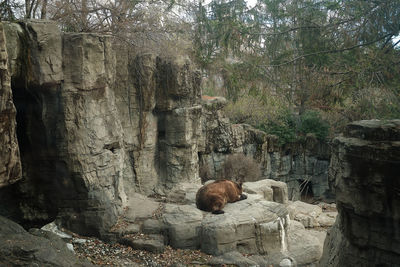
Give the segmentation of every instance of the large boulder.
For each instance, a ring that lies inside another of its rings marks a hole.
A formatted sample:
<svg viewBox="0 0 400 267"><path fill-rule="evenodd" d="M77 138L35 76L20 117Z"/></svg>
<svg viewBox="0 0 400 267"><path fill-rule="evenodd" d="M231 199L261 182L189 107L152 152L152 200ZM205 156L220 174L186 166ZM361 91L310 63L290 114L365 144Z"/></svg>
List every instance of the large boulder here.
<svg viewBox="0 0 400 267"><path fill-rule="evenodd" d="M50 232L37 229L32 230L32 235L26 231L19 225L10 220L0 216L0 265L5 266L88 266L92 266L91 264L85 261L79 260L76 256L58 236Z"/></svg>
<svg viewBox="0 0 400 267"><path fill-rule="evenodd" d="M324 253L320 261L321 266L397 266L400 261L400 198L399 192L400 184L399 174L400 164L400 120L384 121L371 120L356 122L349 124L344 136L338 137L333 141L333 151L330 169L330 182L335 188L337 204L339 215L334 226L329 230L324 247Z"/></svg>
<svg viewBox="0 0 400 267"><path fill-rule="evenodd" d="M286 208L281 204L264 200L257 195L249 195L248 199L228 205L224 208L225 213L217 216L212 214L208 214L202 222L201 241L201 249L205 252L210 254L217 255L230 251L236 250L243 253L262 254L267 254L273 251L286 249L287 240L288 214Z"/></svg>
<svg viewBox="0 0 400 267"><path fill-rule="evenodd" d="M276 181L271 179L265 179L254 182L248 182L243 184L243 191L252 194L259 194L263 196L265 200L272 201L284 204L288 203L288 193L287 184L283 182Z"/></svg>
<svg viewBox="0 0 400 267"><path fill-rule="evenodd" d="M249 194L247 199L233 203L229 203L224 207L225 214L216 215L198 210L194 205L167 204L163 214L164 227L168 242L173 247L178 248L201 249L203 252L217 256L211 263L237 264L244 266L251 262L274 264L278 264L283 260L288 258L297 263L301 266L318 262L322 253L324 235L306 230L300 222L291 221L285 205L265 200L260 194ZM259 257L248 258L241 256L237 253L257 255Z"/></svg>
<svg viewBox="0 0 400 267"><path fill-rule="evenodd" d="M322 214L322 210L320 206L310 204L300 201L296 201L291 203L288 207L289 212L291 219L301 222L305 227L309 227L309 228L321 226L320 225L318 221L318 217Z"/></svg>
<svg viewBox="0 0 400 267"><path fill-rule="evenodd" d="M163 220L166 227L169 242L173 247L178 248L186 248L195 249L199 247L200 242L199 237L199 233L201 229L201 224L203 217L202 212L195 207L191 205L181 205L167 204L164 211Z"/></svg>

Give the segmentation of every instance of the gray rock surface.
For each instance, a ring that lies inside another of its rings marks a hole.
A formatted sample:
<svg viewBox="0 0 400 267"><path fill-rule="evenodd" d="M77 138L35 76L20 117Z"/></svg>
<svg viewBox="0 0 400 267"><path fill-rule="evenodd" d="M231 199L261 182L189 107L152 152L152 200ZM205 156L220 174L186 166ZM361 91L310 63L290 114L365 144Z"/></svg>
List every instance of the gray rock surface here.
<svg viewBox="0 0 400 267"><path fill-rule="evenodd" d="M133 59L126 57L126 51L116 49L110 36L91 34L62 33L55 23L41 20L28 20L17 24L7 24L6 31L11 73L15 103L18 113L18 127L20 133L21 159L26 177L12 188L6 188L1 197L5 204L0 210L0 214L7 214L27 224L47 223L57 218L68 228L82 234L102 236L115 224L124 207L139 204L133 203L135 191L148 195L155 193L164 193L182 181L199 183L198 170L198 144L201 132L200 119L201 115L199 73L194 70L188 59L161 59L151 54L142 54ZM16 146L12 146L7 169L0 165L1 182L18 180L20 176ZM11 125L10 131L14 136L7 137L11 144L15 143L15 111L11 105L11 91L7 90L7 123ZM2 68L6 70L7 65L5 60ZM6 58L5 48L1 54ZM8 176L3 178L3 170Z"/></svg>
<svg viewBox="0 0 400 267"><path fill-rule="evenodd" d="M221 167L226 158L231 154L243 153L252 157L260 164L262 174L261 179L270 179L287 182L289 199L294 200L300 199L302 194L307 194L317 198L326 199L332 199L332 193L328 183L328 169L330 157L330 150L328 144L319 141L313 136L307 136L305 141L291 144L281 145L277 137L255 129L249 125L239 124L231 124L227 118L223 114L222 109L226 104L226 100L222 98L205 96L203 99L203 132L204 146L199 147L199 154L200 168L204 167L209 168L212 178L215 179L221 174ZM252 177L247 177L245 181L254 181ZM308 188L303 186L308 184Z"/></svg>
<svg viewBox="0 0 400 267"><path fill-rule="evenodd" d="M56 235L50 232L37 229L32 229L30 234L19 225L1 216L0 217L0 265L5 266L88 266L93 266L89 263L78 259L67 247L66 243Z"/></svg>
<svg viewBox="0 0 400 267"><path fill-rule="evenodd" d="M123 216L126 221L134 223L137 221L139 221L152 217L153 213L159 208L160 204L152 199L140 194L136 193L130 195L130 197L128 201L126 210Z"/></svg>
<svg viewBox="0 0 400 267"><path fill-rule="evenodd" d="M194 249L198 248L200 244L199 235L201 229L201 225L203 217L203 213L194 206L190 205L183 205L167 204L163 215L163 219L168 235L168 240L172 247L179 248L187 248Z"/></svg>
<svg viewBox="0 0 400 267"><path fill-rule="evenodd" d="M216 215L198 210L194 205L167 204L163 216L163 220L166 226L169 242L172 247L185 248L199 248L204 252L217 256L212 263L238 264L242 266L250 266L254 265L267 266L266 264L277 264L287 257L291 257L294 261L303 264L317 263L322 253L323 236L318 233L311 233L304 228L303 224L295 221L292 227L289 218L289 213L285 205L265 200L262 193L249 193L247 199L233 203L229 203L224 207L225 214ZM245 257L241 254L251 254L258 255L258 259ZM254 188L249 181L249 187Z"/></svg>
<svg viewBox="0 0 400 267"><path fill-rule="evenodd" d="M24 167L25 179L9 190L19 195L14 199L7 200L17 204L21 218L26 223L45 223L59 217L65 226L80 233L101 235L115 223L122 206L126 199L123 187L122 175L125 153L121 148L122 140L122 129L117 116L114 93L111 89L115 78L115 57L110 37L88 34L62 34L56 24L45 20L26 21L7 27L10 43L14 46L6 45L10 52L14 98L18 113L19 144L21 148L21 160Z"/></svg>
<svg viewBox="0 0 400 267"><path fill-rule="evenodd" d="M265 179L254 182L246 183L243 184L243 191L252 194L259 194L264 197L265 200L272 201L284 204L288 203L288 191L286 183L277 181L270 179Z"/></svg>
<svg viewBox="0 0 400 267"><path fill-rule="evenodd" d="M305 227L310 227L308 228L316 227L320 226L318 219L318 217L322 214L322 210L319 206L310 204L300 201L295 201L288 205L289 214L291 219L294 220L301 222Z"/></svg>
<svg viewBox="0 0 400 267"><path fill-rule="evenodd" d="M384 121L371 120L355 122L348 125L347 130L344 136L338 137L333 141L333 151L330 169L330 182L335 188L337 203L337 207L339 214L334 225L328 233L324 246L324 253L320 262L320 266L397 266L400 260L400 221L399 217L400 211L400 197L398 193L399 184L400 154L400 120Z"/></svg>
<svg viewBox="0 0 400 267"><path fill-rule="evenodd" d="M281 204L264 200L256 195L248 195L248 199L227 205L224 209L225 213L220 215L207 214L202 222L201 237L201 248L204 252L215 255L222 254L226 252L236 250L243 253L262 254L266 254L272 251L284 249L287 243L286 234L288 215L286 208Z"/></svg>
<svg viewBox="0 0 400 267"><path fill-rule="evenodd" d="M109 237L109 232L121 216L132 223L141 225L141 221L157 210L160 205L138 198L135 194L171 196L176 203L193 204L197 188L200 184L199 173L199 163L209 163L214 173L218 173L225 158L231 153L244 153L252 156L261 163L265 177L277 180L294 179L294 183L288 191L282 183L274 182L262 194L252 208L258 211L268 210L267 199L285 204L293 188L299 188L298 180L310 179L314 189L323 180L324 164L318 161L328 159L325 147L309 137L306 145L294 144L289 147L280 147L275 137L266 134L247 125L231 124L222 114L221 108L227 103L222 97L201 101L200 75L186 57L161 58L149 53L136 55L132 58L126 50L114 42L111 36L81 33L62 33L55 23L42 20L27 20L19 23L4 23L9 64L2 64L9 70L13 86L14 104L17 110L17 128L24 179L1 189L0 199L2 203L0 213L17 219L26 225L41 225L57 219L67 228L81 234ZM193 238L201 232L196 232L198 220L187 222L194 225L194 230L180 231L171 220L164 218L171 236L170 242L178 246L198 247L200 243ZM244 251L255 249L254 240L242 243L237 240L229 245L242 247ZM262 221L260 228L277 233L276 225L261 225L272 221ZM183 214L182 222L189 220L192 211L177 209ZM15 130L12 117L16 113L9 109L11 127ZM268 247L266 239L260 234L260 242ZM245 221L243 228L250 227L250 221ZM298 160L302 165L292 164ZM7 167L8 174L13 167Z"/></svg>
<svg viewBox="0 0 400 267"><path fill-rule="evenodd" d="M123 237L118 241L121 243L125 245L127 245L137 250L144 250L155 253L161 253L163 252L165 248L164 243L163 236L159 235L151 235L147 238L137 238Z"/></svg>
<svg viewBox="0 0 400 267"><path fill-rule="evenodd" d="M22 178L21 165L18 143L16 133L16 110L12 99L11 80L8 61L8 56L6 48L6 41L4 31L4 24L0 22L0 159L1 157L0 166L0 187L2 187L14 183Z"/></svg>
<svg viewBox="0 0 400 267"><path fill-rule="evenodd" d="M183 182L183 183L176 184L172 190L167 194L167 198L169 202L173 202L183 204L195 204L196 200L196 196L198 189L203 185L199 183L187 183Z"/></svg>
<svg viewBox="0 0 400 267"><path fill-rule="evenodd" d="M250 259L244 256L240 253L236 251L237 252L228 252L220 256L212 258L209 262L212 266L217 265L230 265L242 267L256 266L260 265L255 261Z"/></svg>
<svg viewBox="0 0 400 267"><path fill-rule="evenodd" d="M142 232L145 234L159 234L163 232L164 228L164 226L160 220L152 219L148 219L144 221L142 227Z"/></svg>
<svg viewBox="0 0 400 267"><path fill-rule="evenodd" d="M306 266L313 263L313 264L317 263L321 257L323 250L323 245L317 237L312 234L307 230L303 229L305 230L288 231L289 235L288 236L288 241L289 247L288 245L289 254L296 262L300 266Z"/></svg>

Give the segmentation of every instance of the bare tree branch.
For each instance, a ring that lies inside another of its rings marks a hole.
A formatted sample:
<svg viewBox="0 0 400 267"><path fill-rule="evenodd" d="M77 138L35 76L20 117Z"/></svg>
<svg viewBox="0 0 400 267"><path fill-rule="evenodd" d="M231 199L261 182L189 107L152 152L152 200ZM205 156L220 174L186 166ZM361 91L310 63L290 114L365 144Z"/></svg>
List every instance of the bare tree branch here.
<svg viewBox="0 0 400 267"><path fill-rule="evenodd" d="M277 67L293 63L303 58L316 55L327 54L338 53L355 49L361 47L363 47L371 45L380 41L394 34L390 33L383 36L372 41L352 46L340 49L328 50L324 51L320 51L302 55L296 57L291 60L284 62L280 64L272 65L268 65L265 67Z"/></svg>

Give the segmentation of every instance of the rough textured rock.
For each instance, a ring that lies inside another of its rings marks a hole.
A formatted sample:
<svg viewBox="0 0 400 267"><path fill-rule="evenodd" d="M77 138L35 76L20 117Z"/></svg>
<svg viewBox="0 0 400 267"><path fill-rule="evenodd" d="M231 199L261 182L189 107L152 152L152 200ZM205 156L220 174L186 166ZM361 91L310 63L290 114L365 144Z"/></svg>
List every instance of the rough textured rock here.
<svg viewBox="0 0 400 267"><path fill-rule="evenodd" d="M22 178L21 166L18 143L16 133L16 110L12 99L11 80L9 69L8 58L6 47L6 41L4 31L4 24L0 22L0 159L1 157L0 166L0 187L2 187L14 183Z"/></svg>
<svg viewBox="0 0 400 267"><path fill-rule="evenodd" d="M91 264L80 260L68 249L66 243L61 240L58 236L50 232L37 229L32 229L31 234L27 232L19 225L1 216L0 217L0 265L9 266L92 266Z"/></svg>
<svg viewBox="0 0 400 267"><path fill-rule="evenodd" d="M284 204L288 203L288 191L286 183L273 180L269 179L264 179L256 182L244 183L243 188L244 192L252 194L259 194L263 196L265 200L272 201Z"/></svg>
<svg viewBox="0 0 400 267"><path fill-rule="evenodd" d="M295 259L296 263L300 266L306 266L312 263L314 264L318 262L321 257L323 251L323 247L321 243L318 238L310 234L308 230L298 230L296 231L289 231L289 235L288 237L290 256Z"/></svg>
<svg viewBox="0 0 400 267"><path fill-rule="evenodd" d="M195 71L187 59L161 59L151 54L141 54L132 59L126 56L126 51L115 48L112 37L92 34L62 33L55 23L39 20L6 24L7 45L11 74L11 82L17 114L17 130L24 176L22 181L4 189L0 197L4 204L0 209L0 213L19 220L28 226L45 224L58 218L67 228L83 234L103 235L115 224L124 206L139 204L127 199L136 191L146 194L161 193L172 188L177 183L184 181L198 183L198 144L201 134L200 119L201 115L199 73ZM9 108L10 120L6 122L12 124L13 110ZM18 165L14 165L15 174L14 181L18 175ZM11 103L9 91L7 103ZM11 164L6 171L11 171Z"/></svg>
<svg viewBox="0 0 400 267"><path fill-rule="evenodd" d="M279 251L285 248L286 243L287 211L283 205L276 203L263 200L255 195L249 195L248 199L234 203L234 205L227 205L224 209L226 213L216 216L208 213L202 222L201 239L201 249L205 252L215 255L222 254L229 251L238 251L243 253L264 254L270 253L275 250Z"/></svg>
<svg viewBox="0 0 400 267"><path fill-rule="evenodd" d="M124 132L124 147L129 157L127 164L133 166L133 170L125 169L125 177L134 177L125 183L128 192L131 187L144 194L160 193L164 194L165 188L172 189L177 182L187 181L200 183L198 176L198 142L201 133L199 125L201 112L199 75L192 67L189 60L184 58L166 59L159 58L152 54L140 54L131 60L122 52L116 54L117 60L117 77L115 85L115 90L117 106Z"/></svg>
<svg viewBox="0 0 400 267"><path fill-rule="evenodd" d="M152 235L148 237L150 238L144 239L134 239L127 237L123 237L119 242L123 244L127 245L137 250L144 250L155 253L161 253L163 252L165 248L164 243L163 236L159 235Z"/></svg>
<svg viewBox="0 0 400 267"><path fill-rule="evenodd" d="M172 247L179 248L188 248L195 249L199 247L200 243L198 236L201 228L201 224L203 217L203 213L194 206L190 205L181 205L167 204L165 208L165 212L163 216L163 220L167 230L169 243Z"/></svg>
<svg viewBox="0 0 400 267"><path fill-rule="evenodd" d="M173 202L183 204L195 204L196 200L196 196L198 189L203 185L196 183L187 183L183 182L185 183L180 183L175 185L173 189L167 194L167 198L169 202Z"/></svg>
<svg viewBox="0 0 400 267"><path fill-rule="evenodd" d="M229 154L243 153L251 156L260 164L262 172L262 179L272 179L285 182L288 184L289 199L296 200L305 197L312 197L324 199L332 199L332 193L328 184L328 169L330 157L330 152L329 147L326 143L318 141L314 136L307 136L305 142L301 142L283 145L280 145L277 137L255 129L249 125L241 124L231 124L227 118L222 114L222 109L226 104L226 99L219 97L212 97L204 96L202 100L203 102L203 118L204 146L199 146L199 152L200 168L203 166L210 169L211 176L215 179L220 174L222 165ZM252 181L250 176L248 181Z"/></svg>
<svg viewBox="0 0 400 267"><path fill-rule="evenodd" d="M299 201L295 201L288 206L288 208L291 219L301 222L305 227L310 227L308 228L316 227L320 226L320 225L318 221L318 217L322 214L322 209L318 206Z"/></svg>
<svg viewBox="0 0 400 267"><path fill-rule="evenodd" d="M215 260L227 264L236 260L247 262L256 261L252 259L234 259L229 256L229 260L225 259L230 252L242 253L259 255L263 262L278 264L286 257L291 257L295 260L305 264L314 263L319 260L322 250L322 243L316 237L308 234L303 225L299 227L291 227L287 209L283 204L265 200L261 194L249 194L246 200L227 204L224 209L225 213L221 215L216 215L198 210L194 205L187 205L167 204L163 216L163 221L166 226L169 243L172 247L183 248L199 248L204 252L215 255L225 255ZM303 255L303 251L307 251L307 255Z"/></svg>
<svg viewBox="0 0 400 267"><path fill-rule="evenodd" d="M23 179L0 190L0 213L19 220L26 227L42 225L57 219L66 227L81 234L108 237L109 231L123 211L127 210L125 219L140 225L139 221L158 209L160 205L136 197L135 193L174 197L176 203L192 204L199 181L199 163L209 163L214 173L219 172L221 164L229 153L243 153L251 155L262 164L265 178L294 181L294 185L287 190L281 183L273 182L257 199L254 209L262 212L267 199L285 204L294 187L299 192L299 181L318 179L312 185L314 190L325 172L323 161L327 159L323 145L308 140L307 149L297 143L287 147L279 147L275 138L247 125L233 125L222 116L221 109L226 101L222 97L201 102L200 74L185 57L161 58L151 54L139 54L132 58L108 36L94 34L62 33L55 23L39 20L4 24L11 79L14 103L17 110L17 134L23 169ZM165 218L170 232L189 236L171 237L170 242L179 246L197 247L200 243L193 238L200 233L191 229L184 233L169 220ZM178 209L184 222L190 219L191 211ZM277 235L275 223L261 226ZM240 246L250 251L255 241ZM197 227L198 220L187 222ZM300 167L292 168L298 158ZM325 191L321 189L315 196L323 195ZM192 186L181 187L183 182ZM143 207L144 203L149 205L146 211Z"/></svg>
<svg viewBox="0 0 400 267"><path fill-rule="evenodd" d="M163 225L159 220L153 219L148 219L144 221L142 227L142 232L146 234L160 234L164 230L164 226Z"/></svg>
<svg viewBox="0 0 400 267"><path fill-rule="evenodd" d="M397 266L400 261L400 196L398 192L400 187L399 173L400 165L400 120L384 121L371 120L355 122L348 125L346 133L342 136L334 139L330 174L330 181L334 187L336 194L338 214L335 224L328 233L324 247L324 253L320 261L321 266Z"/></svg>
<svg viewBox="0 0 400 267"><path fill-rule="evenodd" d="M152 216L159 206L159 203L154 201L154 200L140 194L136 193L131 195L130 196L130 197L127 204L126 210L123 216L127 221L134 223L134 222L143 220Z"/></svg>
<svg viewBox="0 0 400 267"><path fill-rule="evenodd" d="M263 180L255 182L245 182L246 187L253 189L246 192L248 199L227 204L224 209L225 213L217 215L197 209L195 205L195 193L200 186L196 184L182 183L177 185L176 190L170 193L171 198L161 198L161 203L142 196L132 200L132 205L126 210L122 221L118 224L120 228L115 230L119 241L137 248L141 247L149 250L156 249L151 233L164 235L165 244L174 248L187 249L200 249L204 252L220 257L214 259L220 263L229 264L233 262L240 264L255 263L261 266L279 265L282 260L289 258L294 267L297 261L303 264L313 264L318 260L322 250L324 234L319 232L306 230L302 223L290 220L287 204L269 201L265 199L263 186L272 191L271 186L279 184L283 187L283 183L271 180ZM131 226L133 226L135 232L139 231L140 235L129 235ZM252 255L251 257L235 257L241 253ZM140 238L136 241L138 237L142 237L147 235L151 235L146 239ZM303 255L304 251L308 255Z"/></svg>
<svg viewBox="0 0 400 267"><path fill-rule="evenodd" d="M217 265L217 266L222 265L220 266L228 265L232 265L241 267L256 266L258 265L258 263L242 255L241 253L237 252L228 252L218 257L215 257L208 263L212 265L212 266Z"/></svg>
<svg viewBox="0 0 400 267"><path fill-rule="evenodd" d="M18 139L21 151L21 160L24 167L24 179L8 191L15 193L17 199L7 200L16 203L21 214L19 220L33 224L39 224L51 221L58 217L69 228L81 233L100 235L114 224L123 204L126 200L122 178L125 153L121 148L123 143L121 123L118 119L114 94L111 89L115 78L115 57L110 37L91 34L62 34L56 24L45 21L28 21L17 24L7 24L7 47L10 52L14 101L18 111L17 120Z"/></svg>

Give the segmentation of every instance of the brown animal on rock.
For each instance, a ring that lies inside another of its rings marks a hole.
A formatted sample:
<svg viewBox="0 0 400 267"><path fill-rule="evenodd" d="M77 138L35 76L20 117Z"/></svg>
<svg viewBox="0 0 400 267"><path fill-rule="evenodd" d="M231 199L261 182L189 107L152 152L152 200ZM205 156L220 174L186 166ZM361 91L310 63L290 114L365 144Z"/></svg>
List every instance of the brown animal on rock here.
<svg viewBox="0 0 400 267"><path fill-rule="evenodd" d="M218 180L208 184L201 187L198 191L196 195L196 205L198 209L205 211L209 211L215 214L222 214L224 213L223 209L226 203L232 203L241 200L247 199L247 196L243 194L242 184L241 182L237 183L229 180Z"/></svg>

